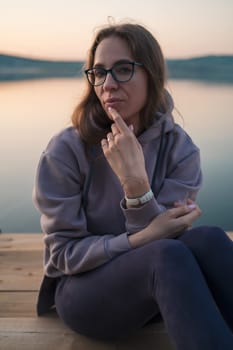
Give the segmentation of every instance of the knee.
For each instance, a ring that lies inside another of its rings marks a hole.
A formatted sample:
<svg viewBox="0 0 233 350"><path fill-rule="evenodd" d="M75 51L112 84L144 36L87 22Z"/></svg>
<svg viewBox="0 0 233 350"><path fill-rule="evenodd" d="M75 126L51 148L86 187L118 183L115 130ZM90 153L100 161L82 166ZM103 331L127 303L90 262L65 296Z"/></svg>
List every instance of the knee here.
<svg viewBox="0 0 233 350"><path fill-rule="evenodd" d="M192 259L192 255L190 251L181 241L174 239L163 239L157 242L156 263L157 270L160 265L163 268L167 266L170 268L173 267L176 269L179 265L181 266L190 259L190 256Z"/></svg>
<svg viewBox="0 0 233 350"><path fill-rule="evenodd" d="M192 250L195 251L202 252L206 255L212 248L216 247L216 248L220 246L222 242L229 238L227 236L226 234L221 228L213 226L199 226L201 227L197 227L185 232L180 238L181 241L188 247Z"/></svg>

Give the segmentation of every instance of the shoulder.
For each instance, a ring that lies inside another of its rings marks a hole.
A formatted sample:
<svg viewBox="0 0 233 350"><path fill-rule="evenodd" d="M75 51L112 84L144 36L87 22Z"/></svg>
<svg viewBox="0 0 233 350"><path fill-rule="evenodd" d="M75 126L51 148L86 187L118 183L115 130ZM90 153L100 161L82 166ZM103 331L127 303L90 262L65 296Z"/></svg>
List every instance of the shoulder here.
<svg viewBox="0 0 233 350"><path fill-rule="evenodd" d="M85 153L85 145L83 141L81 139L78 130L73 127L68 127L53 136L50 140L43 154L49 156L53 157L59 160L65 161L69 159L70 157L75 158Z"/></svg>
<svg viewBox="0 0 233 350"><path fill-rule="evenodd" d="M51 138L46 148L46 151L52 152L56 151L57 148L64 147L70 148L79 147L84 147L83 141L81 139L78 130L73 127L69 127L62 130Z"/></svg>
<svg viewBox="0 0 233 350"><path fill-rule="evenodd" d="M174 125L173 134L173 135L175 142L181 145L186 146L184 145L191 147L195 149L198 149L198 147L194 142L192 138L180 125L175 123Z"/></svg>
<svg viewBox="0 0 233 350"><path fill-rule="evenodd" d="M168 143L170 146L170 157L171 155L173 159L183 159L195 153L195 154L199 155L200 151L199 147L195 144L192 138L180 125L176 124L174 124L174 128L173 128L172 132L168 133Z"/></svg>

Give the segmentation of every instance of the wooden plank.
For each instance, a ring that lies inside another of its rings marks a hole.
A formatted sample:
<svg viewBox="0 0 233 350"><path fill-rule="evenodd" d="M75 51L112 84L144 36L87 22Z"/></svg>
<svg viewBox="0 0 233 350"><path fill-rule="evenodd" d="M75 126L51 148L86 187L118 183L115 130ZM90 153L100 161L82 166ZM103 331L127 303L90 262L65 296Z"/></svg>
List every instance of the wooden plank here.
<svg viewBox="0 0 233 350"><path fill-rule="evenodd" d="M24 333L2 334L0 341L0 346L1 350L65 350L117 350L115 345L100 343L86 339L84 340L77 337L65 334L57 334L56 336L52 336L48 333L43 334L26 332L28 333ZM160 348L159 350L164 350L164 348ZM133 348L129 348L129 350Z"/></svg>
<svg viewBox="0 0 233 350"><path fill-rule="evenodd" d="M117 348L117 350L150 350L174 350L169 339L168 335L165 330L161 332L156 331L154 332L140 332L129 338L121 341L116 342Z"/></svg>
<svg viewBox="0 0 233 350"><path fill-rule="evenodd" d="M20 317L36 317L36 305L38 296L38 292L26 292L28 291L22 292L12 292L6 291L8 292L0 292L0 318L5 317L10 318L15 317L13 318Z"/></svg>
<svg viewBox="0 0 233 350"><path fill-rule="evenodd" d="M115 350L115 347L103 342L97 342L81 336L71 331L67 328L57 319L56 320L52 319L29 318L25 319L0 319L0 350L55 350L70 350L74 349L81 350Z"/></svg>
<svg viewBox="0 0 233 350"><path fill-rule="evenodd" d="M0 251L12 251L10 250L24 251L28 250L31 251L38 250L42 250L43 248L43 239L44 235L41 233L32 233L34 234L28 233L23 234L21 233L2 233L4 234L0 234Z"/></svg>
<svg viewBox="0 0 233 350"><path fill-rule="evenodd" d="M43 255L42 251L21 251L17 251L12 250L8 251L0 251L0 290L3 291L12 290L10 291L23 290L27 290L31 291L38 290L39 288L43 273Z"/></svg>
<svg viewBox="0 0 233 350"><path fill-rule="evenodd" d="M163 325L161 323L148 326L144 328L140 331L127 338L120 341L112 342L108 342L93 340L78 334L69 329L57 318L52 317L50 318L26 318L16 319L12 318L0 319L0 346L1 350L53 350L53 349L70 350L74 349L79 350L128 350L132 349L139 350L145 349L150 350L154 349L161 350L172 350L170 343Z"/></svg>

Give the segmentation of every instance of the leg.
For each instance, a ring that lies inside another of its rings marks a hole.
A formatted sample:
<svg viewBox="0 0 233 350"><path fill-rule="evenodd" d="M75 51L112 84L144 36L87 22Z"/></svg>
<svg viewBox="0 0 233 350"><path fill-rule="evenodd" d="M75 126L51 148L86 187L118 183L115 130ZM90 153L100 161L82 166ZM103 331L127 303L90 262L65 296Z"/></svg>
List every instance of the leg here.
<svg viewBox="0 0 233 350"><path fill-rule="evenodd" d="M141 248L143 249L133 250L114 259L110 262L94 270L79 275L67 276L63 277L57 289L55 299L57 310L60 316L69 327L80 333L94 338L107 339L111 339L123 337L141 328L154 316L159 313L159 309L152 293L152 284L154 272L153 267L153 251L150 252L148 248Z"/></svg>
<svg viewBox="0 0 233 350"><path fill-rule="evenodd" d="M180 240L161 240L158 246L155 269L156 273L155 289L155 296L169 334L177 349L182 350L228 350L233 349L233 336L223 319L219 311L209 290L203 275L194 257L189 249Z"/></svg>
<svg viewBox="0 0 233 350"><path fill-rule="evenodd" d="M179 238L193 253L197 260L204 274L209 287L219 308L223 316L233 331L233 243L222 229L215 227L198 227L188 231Z"/></svg>
<svg viewBox="0 0 233 350"><path fill-rule="evenodd" d="M63 278L58 286L55 299L58 312L66 324L76 331L92 337L105 339L118 338L139 329L158 312L159 307L169 334L177 349L182 350L231 350L233 346L233 337L216 306L197 263L190 251L183 243L177 240L161 240L123 254L105 265L90 272L75 276L67 276Z"/></svg>

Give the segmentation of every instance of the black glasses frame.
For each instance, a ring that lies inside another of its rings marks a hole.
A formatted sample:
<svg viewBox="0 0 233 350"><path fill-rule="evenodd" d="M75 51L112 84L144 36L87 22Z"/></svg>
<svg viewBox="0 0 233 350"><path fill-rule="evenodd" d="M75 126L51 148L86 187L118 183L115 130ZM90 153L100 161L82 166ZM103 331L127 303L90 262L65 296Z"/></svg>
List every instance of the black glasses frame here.
<svg viewBox="0 0 233 350"><path fill-rule="evenodd" d="M143 64L138 62L130 61L124 61L126 62L121 62L117 63L111 68L110 69L106 69L102 67L98 67L98 69L101 69L104 73L105 75L103 81L100 81L102 82L96 84L91 81L91 77L90 77L93 73L95 69L96 68L91 68L84 71L85 74L89 83L93 86L98 86L103 85L106 79L108 73L111 73L111 75L116 82L122 83L127 82L131 80L134 74L135 70L135 66L143 66ZM131 64L132 66L132 71L130 77L126 80L119 80L114 73L114 68L118 66L124 64Z"/></svg>

